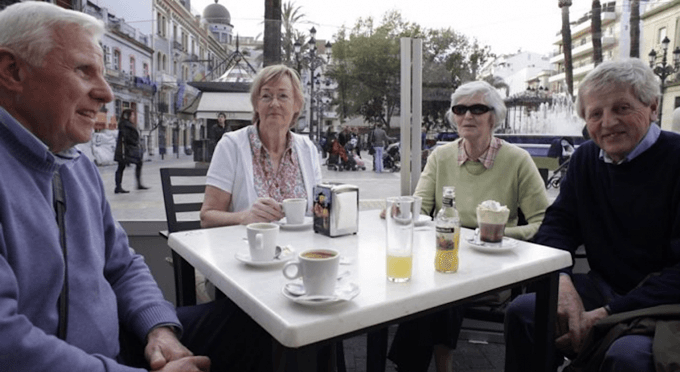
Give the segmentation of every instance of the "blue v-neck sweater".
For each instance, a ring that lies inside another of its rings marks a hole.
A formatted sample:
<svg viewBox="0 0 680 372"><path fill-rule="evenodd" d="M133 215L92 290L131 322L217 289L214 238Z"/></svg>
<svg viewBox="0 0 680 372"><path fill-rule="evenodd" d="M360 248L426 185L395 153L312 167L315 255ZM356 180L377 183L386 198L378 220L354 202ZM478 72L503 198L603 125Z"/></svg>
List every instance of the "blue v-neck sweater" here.
<svg viewBox="0 0 680 372"><path fill-rule="evenodd" d="M92 162L81 153L61 166L43 144L0 108L0 370L25 372L38 371L68 372L77 371L141 371L117 364L115 360L119 352L119 320L143 340L152 326L163 323L179 324L172 305L164 300L142 257L131 252L125 232L113 218L98 171ZM54 170L60 173L65 191L66 205L65 219L68 253L69 313L66 343L57 338L58 310L57 305L64 279L64 262L52 198L52 178Z"/></svg>
<svg viewBox="0 0 680 372"><path fill-rule="evenodd" d="M571 158L567 175L560 186L560 194L548 211L535 238L535 242L573 252L581 244L585 245L590 268L596 272L620 294L625 295L609 304L613 313L644 308L662 304L677 303L680 299L680 135L663 131L654 145L631 161L619 165L609 164L599 158L599 148L591 141L581 145ZM658 274L645 281L650 274Z"/></svg>

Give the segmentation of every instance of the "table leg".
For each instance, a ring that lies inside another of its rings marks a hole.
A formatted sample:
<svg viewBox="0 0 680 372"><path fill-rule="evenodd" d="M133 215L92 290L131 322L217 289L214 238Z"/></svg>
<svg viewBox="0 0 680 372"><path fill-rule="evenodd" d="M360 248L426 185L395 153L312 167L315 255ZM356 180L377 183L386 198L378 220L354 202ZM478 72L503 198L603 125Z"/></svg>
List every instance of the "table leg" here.
<svg viewBox="0 0 680 372"><path fill-rule="evenodd" d="M173 249L172 253L175 283L176 305L177 307L195 305L196 303L196 294L195 271L192 265L191 265L177 253Z"/></svg>
<svg viewBox="0 0 680 372"><path fill-rule="evenodd" d="M552 273L536 283L535 334L535 364L533 371L551 371L555 369L555 339L554 337L557 307L559 273Z"/></svg>
<svg viewBox="0 0 680 372"><path fill-rule="evenodd" d="M367 333L367 366L366 368L367 372L384 372L386 363L388 338L388 328L384 328L379 330Z"/></svg>
<svg viewBox="0 0 680 372"><path fill-rule="evenodd" d="M273 371L278 372L290 371L307 372L317 372L321 371L334 372L334 371L343 372L344 368L344 363L339 367L337 351L338 343L332 343L321 346L312 345L294 349L288 348L273 340L273 347L272 351L273 361Z"/></svg>

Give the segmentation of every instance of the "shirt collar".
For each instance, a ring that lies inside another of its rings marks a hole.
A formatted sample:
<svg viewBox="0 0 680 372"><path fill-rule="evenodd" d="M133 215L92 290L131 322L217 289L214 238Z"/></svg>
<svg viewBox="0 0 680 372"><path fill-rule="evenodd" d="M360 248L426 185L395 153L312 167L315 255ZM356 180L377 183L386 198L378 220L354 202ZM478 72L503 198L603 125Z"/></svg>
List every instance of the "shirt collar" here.
<svg viewBox="0 0 680 372"><path fill-rule="evenodd" d="M258 127L259 127L259 123L253 125L248 128L248 132L251 145L253 151L259 152L267 149L263 145L259 136L259 132ZM286 135L286 148L285 152L292 150L293 144L293 140L292 136L289 131Z"/></svg>
<svg viewBox="0 0 680 372"><path fill-rule="evenodd" d="M643 138L638 144L625 158L618 162L615 162L604 150L600 149L599 158L603 160L606 163L618 165L627 162L631 161L643 153L656 143L660 135L661 131L660 127L654 123L651 123L650 127L647 132Z"/></svg>
<svg viewBox="0 0 680 372"><path fill-rule="evenodd" d="M459 149L458 154L458 165L461 166L467 161L472 161L481 162L483 166L487 169L491 169L493 167L495 159L498 153L498 151L502 145L502 141L498 138L492 136L489 147L478 159L474 159L470 158L465 150L464 145L465 138L463 138L459 141L458 146Z"/></svg>

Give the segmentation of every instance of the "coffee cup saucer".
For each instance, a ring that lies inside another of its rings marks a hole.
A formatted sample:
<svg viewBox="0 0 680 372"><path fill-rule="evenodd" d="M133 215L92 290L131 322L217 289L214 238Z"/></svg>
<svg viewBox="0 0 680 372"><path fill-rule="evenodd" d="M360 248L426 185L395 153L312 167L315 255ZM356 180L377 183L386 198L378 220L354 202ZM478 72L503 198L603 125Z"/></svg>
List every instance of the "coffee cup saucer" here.
<svg viewBox="0 0 680 372"><path fill-rule="evenodd" d="M277 266L282 264L296 257L296 253L291 251L284 250L278 257L271 260L263 261L253 261L249 251L243 251L235 253L235 258L239 261L251 266L264 267Z"/></svg>
<svg viewBox="0 0 680 372"><path fill-rule="evenodd" d="M465 239L467 242L473 249L486 253L498 253L505 252L509 251L513 249L518 246L518 241L512 238L504 237L500 243L490 243L481 241L478 234L475 234Z"/></svg>
<svg viewBox="0 0 680 372"><path fill-rule="evenodd" d="M313 217L309 216L305 216L304 219L303 223L299 224L293 224L287 223L287 218L285 217L278 221L277 221L272 222L279 225L281 229L288 230L303 230L312 226L313 224Z"/></svg>
<svg viewBox="0 0 680 372"><path fill-rule="evenodd" d="M352 282L346 283L339 283L336 287L333 295L328 296L322 295L308 295L304 294L304 287L299 281L288 283L282 287L282 294L290 300L296 303L307 306L326 306L350 301L360 293L360 289L358 285Z"/></svg>

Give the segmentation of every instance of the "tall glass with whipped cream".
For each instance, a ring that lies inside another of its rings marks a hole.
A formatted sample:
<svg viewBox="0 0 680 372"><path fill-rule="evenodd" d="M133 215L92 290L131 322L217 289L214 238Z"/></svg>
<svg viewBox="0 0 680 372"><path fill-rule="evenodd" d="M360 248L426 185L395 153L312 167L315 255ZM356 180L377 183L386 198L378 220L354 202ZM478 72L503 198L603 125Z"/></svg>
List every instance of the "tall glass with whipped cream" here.
<svg viewBox="0 0 680 372"><path fill-rule="evenodd" d="M509 215L509 209L505 206L494 200L486 200L478 205L476 211L478 224L480 235L479 237L482 242L489 243L502 243L505 228Z"/></svg>

